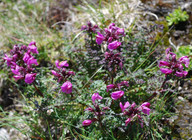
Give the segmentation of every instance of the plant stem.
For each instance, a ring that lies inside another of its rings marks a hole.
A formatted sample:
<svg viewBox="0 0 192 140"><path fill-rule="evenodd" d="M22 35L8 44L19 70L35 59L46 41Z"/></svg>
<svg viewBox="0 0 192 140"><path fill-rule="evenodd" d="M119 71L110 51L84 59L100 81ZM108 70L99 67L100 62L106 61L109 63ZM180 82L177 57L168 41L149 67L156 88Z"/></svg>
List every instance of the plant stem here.
<svg viewBox="0 0 192 140"><path fill-rule="evenodd" d="M37 88L34 82L33 81L33 85L36 90L41 97L44 97L43 93Z"/></svg>

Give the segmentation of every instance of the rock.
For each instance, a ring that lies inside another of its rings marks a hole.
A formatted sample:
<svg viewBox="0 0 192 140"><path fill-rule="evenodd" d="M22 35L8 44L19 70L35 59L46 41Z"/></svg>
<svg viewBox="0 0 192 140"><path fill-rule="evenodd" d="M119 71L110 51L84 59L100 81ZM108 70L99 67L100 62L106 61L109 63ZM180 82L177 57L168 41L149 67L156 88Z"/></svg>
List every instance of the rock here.
<svg viewBox="0 0 192 140"><path fill-rule="evenodd" d="M2 128L0 128L0 140L9 140L10 138L10 137L6 129Z"/></svg>
<svg viewBox="0 0 192 140"><path fill-rule="evenodd" d="M192 6L192 2L186 2L188 3L184 3L182 6L181 4L181 9L187 11L187 12L191 12Z"/></svg>
<svg viewBox="0 0 192 140"><path fill-rule="evenodd" d="M179 96L178 99L182 101L186 101L185 100L183 97Z"/></svg>

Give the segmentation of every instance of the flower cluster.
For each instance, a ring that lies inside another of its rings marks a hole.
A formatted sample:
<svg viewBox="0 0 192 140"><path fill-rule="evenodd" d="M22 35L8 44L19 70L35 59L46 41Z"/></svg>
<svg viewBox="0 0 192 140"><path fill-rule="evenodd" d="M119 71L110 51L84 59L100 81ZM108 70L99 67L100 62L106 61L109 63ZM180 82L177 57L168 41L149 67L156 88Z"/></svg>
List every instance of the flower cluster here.
<svg viewBox="0 0 192 140"><path fill-rule="evenodd" d="M98 94L100 93L95 93L92 95L92 99L93 107L89 107L84 110L87 111L88 111L93 113L96 118L88 119L89 120L84 120L82 123L83 126L88 126L92 123L96 121L100 121L99 122L101 121L101 116L104 115L104 111L109 109L109 107L105 107L101 108L95 101L97 100L101 100L104 98Z"/></svg>
<svg viewBox="0 0 192 140"><path fill-rule="evenodd" d="M120 53L113 54L115 53L111 52L105 52L105 62L107 63L107 67L109 70L110 71L114 70L115 69L116 70L119 66L122 70L123 65L123 61L121 57Z"/></svg>
<svg viewBox="0 0 192 140"><path fill-rule="evenodd" d="M58 80L58 82L65 81L61 87L61 91L67 94L70 94L72 91L72 83L70 81L66 81L69 77L73 76L76 74L72 71L67 71L67 69L65 68L69 67L69 63L68 65L67 61L61 61L60 63L58 59L57 61L56 59L55 64L57 68L57 70L51 70L51 72Z"/></svg>
<svg viewBox="0 0 192 140"><path fill-rule="evenodd" d="M141 112L143 112L145 114L149 115L150 113L150 103L146 102L144 102L141 106L137 107L136 108L136 104L134 103L130 105L131 104L127 101L124 105L120 102L120 107L123 114L124 115L128 116L128 118L125 122L126 127L132 120L133 120L137 117L139 120L142 128L143 126L143 121L141 116L142 116Z"/></svg>
<svg viewBox="0 0 192 140"><path fill-rule="evenodd" d="M169 49L166 49L166 61L161 61L160 60L159 65L161 72L167 75L173 74L178 77L184 77L189 73L186 71L184 71L184 69L183 65L188 68L190 60L189 59L187 56L183 56L177 60L176 58L176 54L172 52L171 53L171 48L167 48Z"/></svg>
<svg viewBox="0 0 192 140"><path fill-rule="evenodd" d="M15 45L11 51L10 50L10 55L9 57L6 53L3 59L8 62L7 63L7 64L11 69L11 70L14 75L15 76L13 76L15 80L24 79L25 79L25 82L29 84L33 83L36 77L36 73L33 73L34 69L32 66L33 65L38 65L37 60L31 55L33 54L37 54L39 53L37 49L36 44L35 42L31 42L28 46L23 45L19 46L20 45Z"/></svg>
<svg viewBox="0 0 192 140"><path fill-rule="evenodd" d="M103 41L106 41L108 45L108 49L111 50L117 49L121 44L121 42L117 41L121 36L125 36L124 31L124 29L117 27L116 27L114 23L111 23L108 28L105 28L105 32L106 33L102 34L99 32L97 32L96 39L96 41L98 45L102 44Z"/></svg>
<svg viewBox="0 0 192 140"><path fill-rule="evenodd" d="M86 24L88 25L83 25L81 28L82 32L83 30L88 32L89 33L94 33L99 29L98 26L99 25L94 25L94 27L90 21Z"/></svg>

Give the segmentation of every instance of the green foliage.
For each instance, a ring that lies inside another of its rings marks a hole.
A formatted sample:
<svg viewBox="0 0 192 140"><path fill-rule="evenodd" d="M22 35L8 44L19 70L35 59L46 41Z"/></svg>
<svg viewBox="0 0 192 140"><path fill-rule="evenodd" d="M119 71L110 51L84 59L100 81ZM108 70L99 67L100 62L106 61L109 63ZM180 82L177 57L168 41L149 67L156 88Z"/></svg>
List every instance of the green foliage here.
<svg viewBox="0 0 192 140"><path fill-rule="evenodd" d="M189 17L189 16L186 11L182 11L180 7L179 8L174 10L173 13L170 13L169 16L166 17L166 19L168 23L169 27L170 26L174 24L177 24L181 22L187 21Z"/></svg>
<svg viewBox="0 0 192 140"><path fill-rule="evenodd" d="M178 58L183 56L187 56L191 59L189 60L192 60L192 46L190 45L186 45L188 46L179 46L176 53L178 57ZM192 70L192 62L191 64L190 62L189 67L189 68L187 69Z"/></svg>
<svg viewBox="0 0 192 140"><path fill-rule="evenodd" d="M139 124L139 120L135 118L128 126L125 126L125 120L128 118L123 115L119 106L119 101L124 102L128 101L131 103L135 102L139 106L150 97L155 91L160 92L162 83L165 79L163 75L158 71L157 62L159 58L157 58L155 52L163 35L168 31L168 25L165 26L163 33L159 33L157 38L150 38L151 34L157 30L152 27L140 27L133 23L129 28L125 29L125 35L122 39L121 51L124 65L122 69L118 68L113 75L106 67L107 64L101 62L105 59L104 54L104 45L96 45L96 33L90 34L84 34L79 31L78 35L72 34L62 35L56 30L48 28L44 22L37 17L43 17L41 10L42 10L45 3L37 4L33 5L28 2L21 0L21 3L13 2L9 1L7 5L13 15L9 15L6 11L0 21L4 22L3 29L10 28L9 32L3 31L3 35L6 41L2 42L8 46L23 42L28 42L33 39L36 40L39 53L37 58L40 65L36 67L37 76L35 85L44 95L44 97L40 97L34 86L29 84L25 84L23 80L16 82L13 78L8 78L12 84L8 86L13 92L17 92L22 96L18 99L17 103L22 105L20 110L16 110L11 118L8 114L8 111L5 112L6 108L0 108L0 114L3 118L0 122L2 127L6 126L14 128L23 134L29 139L98 139L106 139L113 140L118 139L122 140L153 139L163 139L171 134L170 126L165 122L163 122L163 118L168 118L173 114L169 108L174 104L170 99L174 99L167 94L176 95L172 92L162 93L150 101L152 110L149 116L143 114L144 128ZM115 2L111 5L107 3L107 8L110 14L103 13L100 0L100 8L98 9L85 1L86 7L83 5L80 9L86 11L96 23L99 23L102 29L106 27L113 21L120 25L119 21L123 20L123 16L130 12L126 2L118 6ZM63 60L67 60L71 70L77 74L71 80L73 87L73 94L68 94L62 93L60 88L62 84L56 81L50 71L55 67L54 62L56 59ZM110 108L102 117L102 127L97 121L87 127L81 126L84 119L96 117L93 113L83 111L89 106L94 107L91 98L92 94L98 92L104 99L97 104L102 108L106 106ZM115 101L111 99L111 92L106 92L106 86L112 83L116 84L122 81L129 81L129 86L121 87L125 94L122 98ZM178 55L186 55L191 56L191 46L179 47ZM14 3L19 10L24 15L22 19L24 22L20 23L18 19L20 15L16 13L15 9L11 8ZM10 70L4 67L4 72L0 71L8 77L11 77ZM25 124L25 129L19 128L17 120L22 120L21 123ZM9 35L19 37L20 41L8 38ZM166 88L172 89L172 85L167 83ZM77 27L81 26L80 21L76 21ZM26 18L34 15L37 18ZM122 16L116 16L117 13ZM113 77L113 81L110 79Z"/></svg>

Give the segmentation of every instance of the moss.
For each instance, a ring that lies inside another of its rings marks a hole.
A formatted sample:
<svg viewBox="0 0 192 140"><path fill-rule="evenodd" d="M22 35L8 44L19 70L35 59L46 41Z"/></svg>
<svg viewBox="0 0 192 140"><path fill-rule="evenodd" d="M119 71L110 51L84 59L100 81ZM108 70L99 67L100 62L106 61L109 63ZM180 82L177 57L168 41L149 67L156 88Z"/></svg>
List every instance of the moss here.
<svg viewBox="0 0 192 140"><path fill-rule="evenodd" d="M163 40L159 42L160 45L169 46L170 45L169 42L169 36L166 34L169 30L168 23L165 21L156 21L156 24L163 25L164 27L163 32L158 32L155 39L157 41L161 40L162 36L163 38Z"/></svg>

